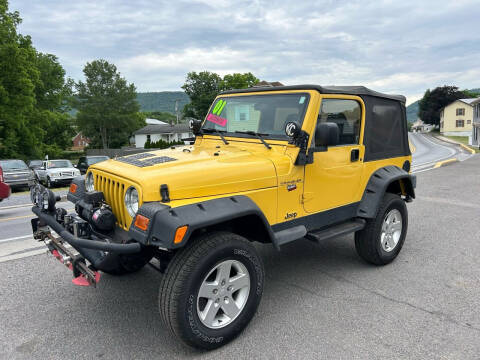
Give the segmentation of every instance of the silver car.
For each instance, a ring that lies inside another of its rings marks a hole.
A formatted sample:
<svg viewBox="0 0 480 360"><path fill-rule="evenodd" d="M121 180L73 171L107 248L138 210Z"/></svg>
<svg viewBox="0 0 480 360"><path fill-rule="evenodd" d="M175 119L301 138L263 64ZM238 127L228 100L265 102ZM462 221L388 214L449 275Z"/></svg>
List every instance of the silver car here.
<svg viewBox="0 0 480 360"><path fill-rule="evenodd" d="M56 185L69 185L74 177L80 176L80 171L73 166L69 160L47 160L43 162L41 167L35 170L36 175L39 181L44 183L48 188L52 187Z"/></svg>
<svg viewBox="0 0 480 360"><path fill-rule="evenodd" d="M28 168L26 164L23 160L15 159L10 159L6 160L0 160L0 165L3 169L4 181L6 183L12 188L21 188L30 187L34 182L34 174L32 170Z"/></svg>

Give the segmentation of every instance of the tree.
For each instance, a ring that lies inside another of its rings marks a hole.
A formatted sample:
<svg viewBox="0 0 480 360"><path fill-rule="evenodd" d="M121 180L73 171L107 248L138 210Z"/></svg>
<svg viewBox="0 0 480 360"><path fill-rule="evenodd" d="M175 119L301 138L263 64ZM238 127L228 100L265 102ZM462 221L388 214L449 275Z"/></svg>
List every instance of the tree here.
<svg viewBox="0 0 480 360"><path fill-rule="evenodd" d="M54 55L38 53L33 46L31 38L17 33L17 27L22 22L18 12L8 13L8 1L0 0L0 157L30 158L41 157L46 153L53 156L60 154L62 150L70 146L72 133L70 116L66 112L67 108L64 106L66 93L65 72Z"/></svg>
<svg viewBox="0 0 480 360"><path fill-rule="evenodd" d="M8 13L8 1L0 0L0 158L11 157L19 157L23 154L35 155L38 143L29 124L30 116L34 108L35 102L34 84L38 81L38 70L34 67L35 51L28 36L24 37L17 33L17 26L22 22L18 12Z"/></svg>
<svg viewBox="0 0 480 360"><path fill-rule="evenodd" d="M218 74L205 71L199 73L193 72L188 73L185 84L181 87L190 98L191 102L185 106L183 111L185 117L192 117L201 119L205 117L211 104L219 92L232 89L238 89L247 88L252 86L260 81L252 73L245 73L243 74L237 73L225 75L222 79Z"/></svg>
<svg viewBox="0 0 480 360"><path fill-rule="evenodd" d="M220 90L222 91L234 89L242 89L251 87L255 85L259 82L259 79L255 77L252 73L248 72L243 74L239 73L229 74L225 75L220 84Z"/></svg>
<svg viewBox="0 0 480 360"><path fill-rule="evenodd" d="M100 146L104 148L121 146L127 143L130 136L133 131L145 125L145 117L139 113L139 105L136 99L136 90L134 84L130 84L118 73L115 65L109 63L105 60L96 60L86 64L83 71L86 78L86 82L79 81L76 85L77 95L76 93L77 122L79 129L92 140L91 146Z"/></svg>
<svg viewBox="0 0 480 360"><path fill-rule="evenodd" d="M458 87L454 86L446 86L438 87L431 91L428 88L419 103L419 109L418 116L427 124L439 125L440 117L440 110L456 100L463 98L469 98L473 95L458 90Z"/></svg>
<svg viewBox="0 0 480 360"><path fill-rule="evenodd" d="M190 98L191 102L184 107L184 116L187 117L201 118L205 117L212 102L218 93L220 88L221 78L218 74L207 71L204 71L199 73L193 72L188 73L185 84L181 87Z"/></svg>

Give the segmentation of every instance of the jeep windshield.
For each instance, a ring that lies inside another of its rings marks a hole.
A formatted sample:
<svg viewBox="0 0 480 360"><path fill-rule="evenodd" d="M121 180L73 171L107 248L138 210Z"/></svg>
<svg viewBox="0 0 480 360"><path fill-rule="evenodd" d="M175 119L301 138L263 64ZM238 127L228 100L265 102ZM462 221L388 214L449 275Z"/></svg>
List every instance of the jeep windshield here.
<svg viewBox="0 0 480 360"><path fill-rule="evenodd" d="M205 132L214 135L218 135L217 131L229 136L244 137L257 137L254 135L259 134L263 137L273 139L286 139L285 126L288 122L297 122L301 127L309 100L309 94L305 93L277 94L271 93L263 95L248 95L225 97L221 97L217 98L211 107L202 128Z"/></svg>
<svg viewBox="0 0 480 360"><path fill-rule="evenodd" d="M48 169L59 168L69 168L73 167L73 166L69 160L54 160L52 161L48 161L47 166Z"/></svg>
<svg viewBox="0 0 480 360"><path fill-rule="evenodd" d="M4 160L0 161L0 166L5 172L9 171L20 170L28 170L28 168L24 161L20 160Z"/></svg>

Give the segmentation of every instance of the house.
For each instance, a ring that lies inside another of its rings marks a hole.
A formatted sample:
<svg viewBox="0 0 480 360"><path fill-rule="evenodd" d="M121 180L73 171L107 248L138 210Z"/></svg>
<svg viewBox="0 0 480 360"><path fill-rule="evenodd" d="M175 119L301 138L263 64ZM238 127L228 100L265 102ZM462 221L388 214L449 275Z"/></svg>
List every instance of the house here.
<svg viewBox="0 0 480 360"><path fill-rule="evenodd" d="M473 106L470 104L477 99L460 99L453 102L442 109L440 113L440 133L449 136L470 136L472 132Z"/></svg>
<svg viewBox="0 0 480 360"><path fill-rule="evenodd" d="M470 144L473 146L479 147L480 149L480 98L476 98L471 104L473 107L473 120L472 127L471 140Z"/></svg>
<svg viewBox="0 0 480 360"><path fill-rule="evenodd" d="M182 141L182 139L193 137L193 134L188 124L167 125L150 124L134 132L135 142L135 148L143 148L147 141L154 142L161 140L168 142Z"/></svg>
<svg viewBox="0 0 480 360"><path fill-rule="evenodd" d="M72 139L72 148L70 148L74 151L83 151L85 147L86 147L90 144L91 140L83 135L81 132L78 132Z"/></svg>

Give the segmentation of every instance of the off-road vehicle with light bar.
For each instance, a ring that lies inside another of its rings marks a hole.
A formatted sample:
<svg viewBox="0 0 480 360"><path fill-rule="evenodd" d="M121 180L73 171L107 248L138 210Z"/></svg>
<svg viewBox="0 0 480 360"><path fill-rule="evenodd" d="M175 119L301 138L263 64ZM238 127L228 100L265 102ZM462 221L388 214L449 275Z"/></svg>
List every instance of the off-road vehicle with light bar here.
<svg viewBox="0 0 480 360"><path fill-rule="evenodd" d="M85 178L73 179L67 198L76 205L73 214L56 206L55 194L39 185L32 189L33 211L38 217L31 221L35 239L44 241L54 256L74 272L74 284L93 285L100 279L100 272L117 275L132 273L149 264L163 272L159 293L159 307L162 320L169 330L191 346L210 349L219 347L231 340L245 328L255 313L261 298L265 282L263 262L253 243L270 244L276 249L304 238L319 242L341 235L354 234L355 247L360 258L375 265L386 265L397 257L405 240L408 224L406 203L414 199L415 177L410 174L411 155L408 144L404 97L379 93L360 86L344 87L324 87L313 85L253 88L223 92L216 98L204 120L190 122L195 138L188 145L116 158L90 166Z"/></svg>

